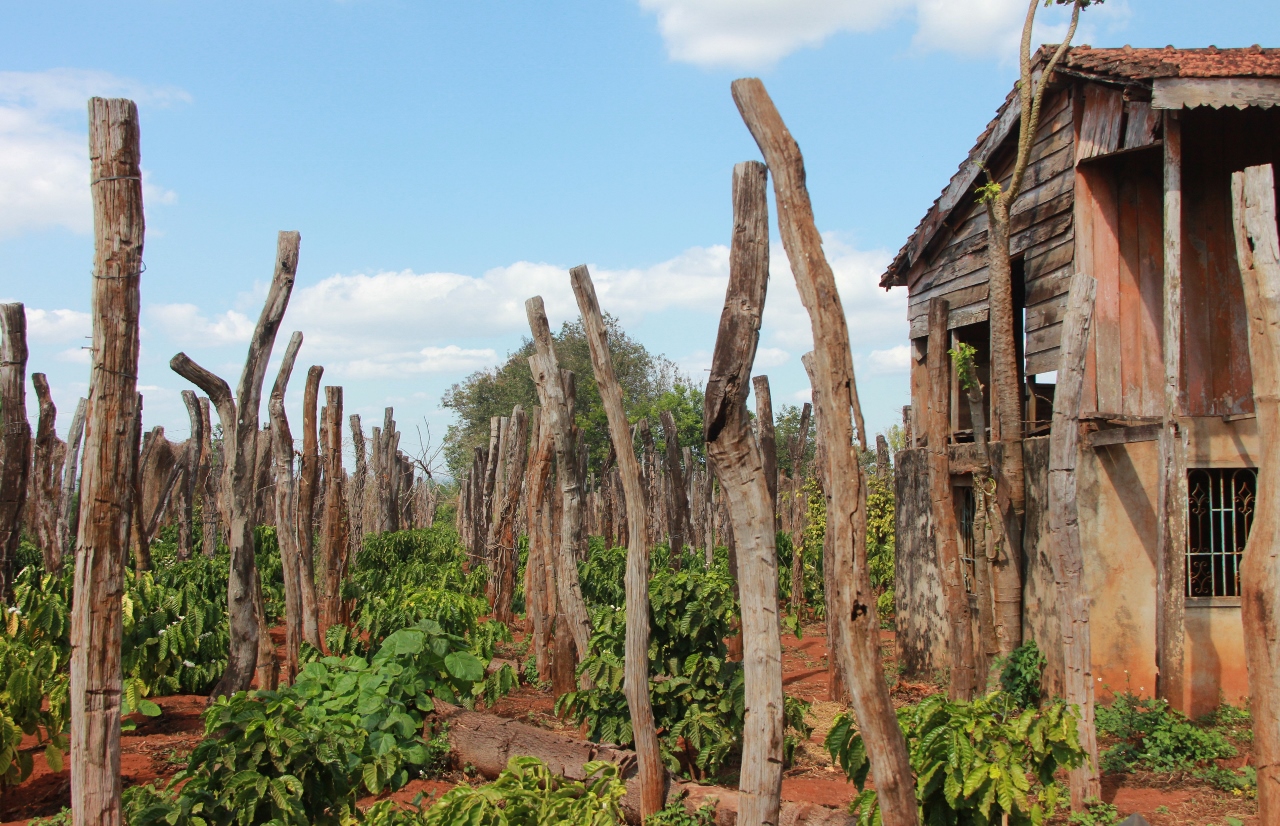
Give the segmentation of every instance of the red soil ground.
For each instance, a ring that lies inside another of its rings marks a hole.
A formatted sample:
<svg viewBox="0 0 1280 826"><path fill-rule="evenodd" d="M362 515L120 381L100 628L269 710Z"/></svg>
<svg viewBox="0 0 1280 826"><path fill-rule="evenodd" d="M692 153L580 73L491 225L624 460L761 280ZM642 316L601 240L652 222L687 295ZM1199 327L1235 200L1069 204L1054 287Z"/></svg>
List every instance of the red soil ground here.
<svg viewBox="0 0 1280 826"><path fill-rule="evenodd" d="M795 766L784 774L783 799L842 808L856 793L827 755L821 743L842 705L828 701L826 636L821 626L813 626L799 639L789 634L783 636L784 688L789 694L811 702L812 737L799 747ZM1189 779L1171 779L1166 776L1105 775L1103 799L1115 805L1123 816L1139 811L1153 826L1206 826L1227 823L1230 816L1249 826L1259 826L1255 801L1238 798ZM200 715L207 703L203 696L176 696L157 699L164 713L160 717L140 720L137 729L122 736L122 772L126 786L168 779L177 772L204 732ZM41 753L35 754L33 775L24 783L0 797L0 826L18 826L33 817L53 815L69 803L69 772L51 773ZM525 684L490 708L490 713L575 735L577 729L556 718L551 693ZM395 794L361 800L362 809L382 798L410 802L421 793L428 800L437 798L455 784L469 779L457 773L441 780L416 780ZM893 695L896 706L912 703L940 690L937 685L899 680L894 681ZM887 666L892 666L893 632L882 632L882 650ZM40 753L32 737L22 746ZM281 629L273 629L273 638L280 642ZM1054 823L1067 823L1065 814Z"/></svg>

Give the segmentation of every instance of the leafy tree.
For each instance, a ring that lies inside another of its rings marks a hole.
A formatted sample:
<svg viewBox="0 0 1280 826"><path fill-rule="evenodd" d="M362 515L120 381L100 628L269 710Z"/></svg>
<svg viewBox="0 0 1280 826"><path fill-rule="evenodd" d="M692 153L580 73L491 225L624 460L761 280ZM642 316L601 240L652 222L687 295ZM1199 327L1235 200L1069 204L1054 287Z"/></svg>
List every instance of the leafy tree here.
<svg viewBox="0 0 1280 826"><path fill-rule="evenodd" d="M490 418L509 415L515 403L529 409L537 404L537 395L527 358L535 352L532 340L526 337L502 365L473 373L446 392L441 404L457 413L458 418L445 435L444 456L451 475L458 479L470 466L474 446L488 446ZM628 336L613 316L605 315L613 366L622 387L629 420L649 417L651 425L657 425L658 414L667 409L673 413L683 444L700 445L702 436L702 391L665 356L649 352L644 345ZM574 372L576 379L576 421L590 452L591 463L598 466L608 455L607 423L591 365L589 349L581 321L565 322L554 338L560 367ZM661 445L662 429L656 426L655 434Z"/></svg>
<svg viewBox="0 0 1280 826"><path fill-rule="evenodd" d="M801 414L801 406L783 404L774 411L774 426L777 449L777 462L779 471L794 478L791 457L791 446L798 432ZM812 418L811 418L802 461L804 471L811 468L816 448L816 434Z"/></svg>

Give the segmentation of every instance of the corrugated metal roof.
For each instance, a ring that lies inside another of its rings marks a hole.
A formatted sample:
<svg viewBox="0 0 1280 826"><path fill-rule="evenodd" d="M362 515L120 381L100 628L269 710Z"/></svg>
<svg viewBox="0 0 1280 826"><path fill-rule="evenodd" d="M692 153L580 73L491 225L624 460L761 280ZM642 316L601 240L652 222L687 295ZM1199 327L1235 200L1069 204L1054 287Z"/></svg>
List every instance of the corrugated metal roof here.
<svg viewBox="0 0 1280 826"><path fill-rule="evenodd" d="M1213 46L1198 49L1152 48L1098 48L1082 45L1070 48L1058 66L1064 74L1147 85L1156 78L1280 77L1280 49L1258 47L1219 49ZM880 279L880 285L885 288L904 285L907 271L961 199L957 189L970 187L974 164L985 162L996 147L992 145L992 135L1017 101L1016 88L1010 93L943 191L927 212ZM1033 58L1033 67L1043 66L1056 46L1046 45L1041 47ZM1016 140L1016 123L1010 134Z"/></svg>

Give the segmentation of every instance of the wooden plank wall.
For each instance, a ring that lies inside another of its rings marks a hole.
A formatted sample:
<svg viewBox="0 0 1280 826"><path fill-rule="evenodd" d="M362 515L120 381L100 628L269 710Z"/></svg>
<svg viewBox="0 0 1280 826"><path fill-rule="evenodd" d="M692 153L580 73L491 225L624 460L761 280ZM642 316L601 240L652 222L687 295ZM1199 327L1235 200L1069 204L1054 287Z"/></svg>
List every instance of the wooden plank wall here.
<svg viewBox="0 0 1280 826"><path fill-rule="evenodd" d="M1049 440L1047 436L1026 439L1023 443L1024 473L1026 488L1026 507L1023 536L1023 640L1034 640L1048 661L1043 682L1045 692L1053 696L1061 696L1064 691L1062 663L1061 626L1056 607L1056 592L1051 547L1048 541L1048 480Z"/></svg>
<svg viewBox="0 0 1280 826"><path fill-rule="evenodd" d="M949 664L949 629L944 615L941 582L933 540L926 449L909 449L898 452L895 458L896 546L895 563L896 601L895 624L899 662L904 675L913 678L927 677Z"/></svg>
<svg viewBox="0 0 1280 826"><path fill-rule="evenodd" d="M1070 94L1063 91L1046 102L1022 193L1011 210L1013 254L1023 254L1026 283L1028 372L1037 373L1055 369L1060 317L1065 307L1065 292L1072 269L1072 223L1074 151L1073 105ZM927 336L927 307L930 297L945 296L950 302L949 329L987 320L987 279L986 262L987 216L984 205L973 204L953 218L956 228L910 284L909 313L912 338ZM1011 159L1001 173L1002 181L1007 182L1011 169Z"/></svg>
<svg viewBox="0 0 1280 826"><path fill-rule="evenodd" d="M1197 109L1183 111L1183 292L1185 414L1192 416L1240 415L1253 412L1252 381L1241 281L1235 256L1230 201L1230 173L1252 165L1268 163L1280 166L1280 109Z"/></svg>

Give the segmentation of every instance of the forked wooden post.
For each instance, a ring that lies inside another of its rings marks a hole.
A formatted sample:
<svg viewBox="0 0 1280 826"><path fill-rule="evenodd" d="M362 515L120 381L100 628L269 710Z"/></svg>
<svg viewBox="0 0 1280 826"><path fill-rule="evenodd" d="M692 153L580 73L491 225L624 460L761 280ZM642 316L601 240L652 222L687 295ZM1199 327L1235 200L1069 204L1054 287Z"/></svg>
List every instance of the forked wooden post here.
<svg viewBox="0 0 1280 826"><path fill-rule="evenodd" d="M879 646L879 626L875 597L866 563L866 519L862 476L854 441L866 449L866 438L855 383L847 324L833 273L825 257L805 183L805 172L801 152L759 79L739 79L732 84L733 97L746 124L761 150L773 179L782 241L803 303L810 316L814 341L821 441L825 447L829 501L828 530L834 548L836 599L827 607L844 627L834 653L846 664L855 710L865 739L885 826L915 826L919 821L907 748L883 675Z"/></svg>
<svg viewBox="0 0 1280 826"><path fill-rule="evenodd" d="M647 818L663 808L665 801L665 778L649 693L649 554L645 504L637 458L631 448L630 430L623 405L622 392L613 368L603 318L587 266L577 266L570 271L570 278L582 317L597 383L608 421L610 438L617 449L617 460L623 484L628 518L628 549L625 579L626 626L624 691L631 716L641 788L641 813Z"/></svg>
<svg viewBox="0 0 1280 826"><path fill-rule="evenodd" d="M1253 764L1256 768L1260 823L1280 822L1280 620L1280 500L1275 493L1280 489L1280 240L1278 236L1273 167L1254 166L1232 176L1233 212L1237 253L1249 323L1249 350L1251 358L1258 437L1262 452L1258 476L1259 498L1240 570L1243 627L1253 723Z"/></svg>
<svg viewBox="0 0 1280 826"><path fill-rule="evenodd" d="M171 359L169 367L204 391L218 412L224 435L224 490L229 495L224 512L229 525L230 572L228 582L228 608L231 636L228 666L213 691L213 696L224 696L250 687L258 657L258 620L255 604L254 518L258 428L262 387L270 354L294 284L301 236L296 232L280 232L272 283L253 334L235 399L227 383L180 352Z"/></svg>
<svg viewBox="0 0 1280 826"><path fill-rule="evenodd" d="M72 819L75 826L118 826L122 823L120 761L122 590L130 526L135 454L134 422L139 406L136 390L139 347L140 282L144 234L138 114L135 104L129 100L92 98L89 102L91 191L94 210L95 256L92 283L93 332L90 403L85 435L81 502L71 617L70 721Z"/></svg>
<svg viewBox="0 0 1280 826"><path fill-rule="evenodd" d="M949 695L952 700L972 700L977 682L970 604L963 580L958 542L958 529L951 481L948 447L950 438L950 376L946 346L947 322L949 305L946 299L934 297L929 303L927 360L930 383L929 404L927 413L929 482L935 549L950 631L950 678Z"/></svg>
<svg viewBox="0 0 1280 826"><path fill-rule="evenodd" d="M746 710L738 804L738 823L747 826L777 823L780 808L783 761L783 699L774 498L768 483L769 454L763 442L774 443L767 380L756 379L759 436L753 431L746 404L751 369L757 349L769 273L767 178L765 165L755 161L736 164L733 176L734 221L730 257L730 276L704 399L704 432L708 455L713 461L725 493L737 543L737 577L740 589Z"/></svg>
<svg viewBox="0 0 1280 826"><path fill-rule="evenodd" d="M1049 481L1049 538L1053 556L1062 639L1066 700L1080 709L1079 741L1088 756L1086 764L1070 772L1072 809L1080 809L1086 801L1101 796L1095 724L1089 617L1090 597L1085 588L1077 502L1076 470L1079 441L1079 424L1088 343L1097 282L1085 273L1076 273L1072 278L1066 315L1063 323L1061 364L1054 401L1050 437Z"/></svg>
<svg viewBox="0 0 1280 826"><path fill-rule="evenodd" d="M25 397L25 373L28 355L24 304L18 303L0 304L0 605L12 602L12 585L14 562L21 536L22 515L27 495L28 479L31 462L31 429L27 417Z"/></svg>

